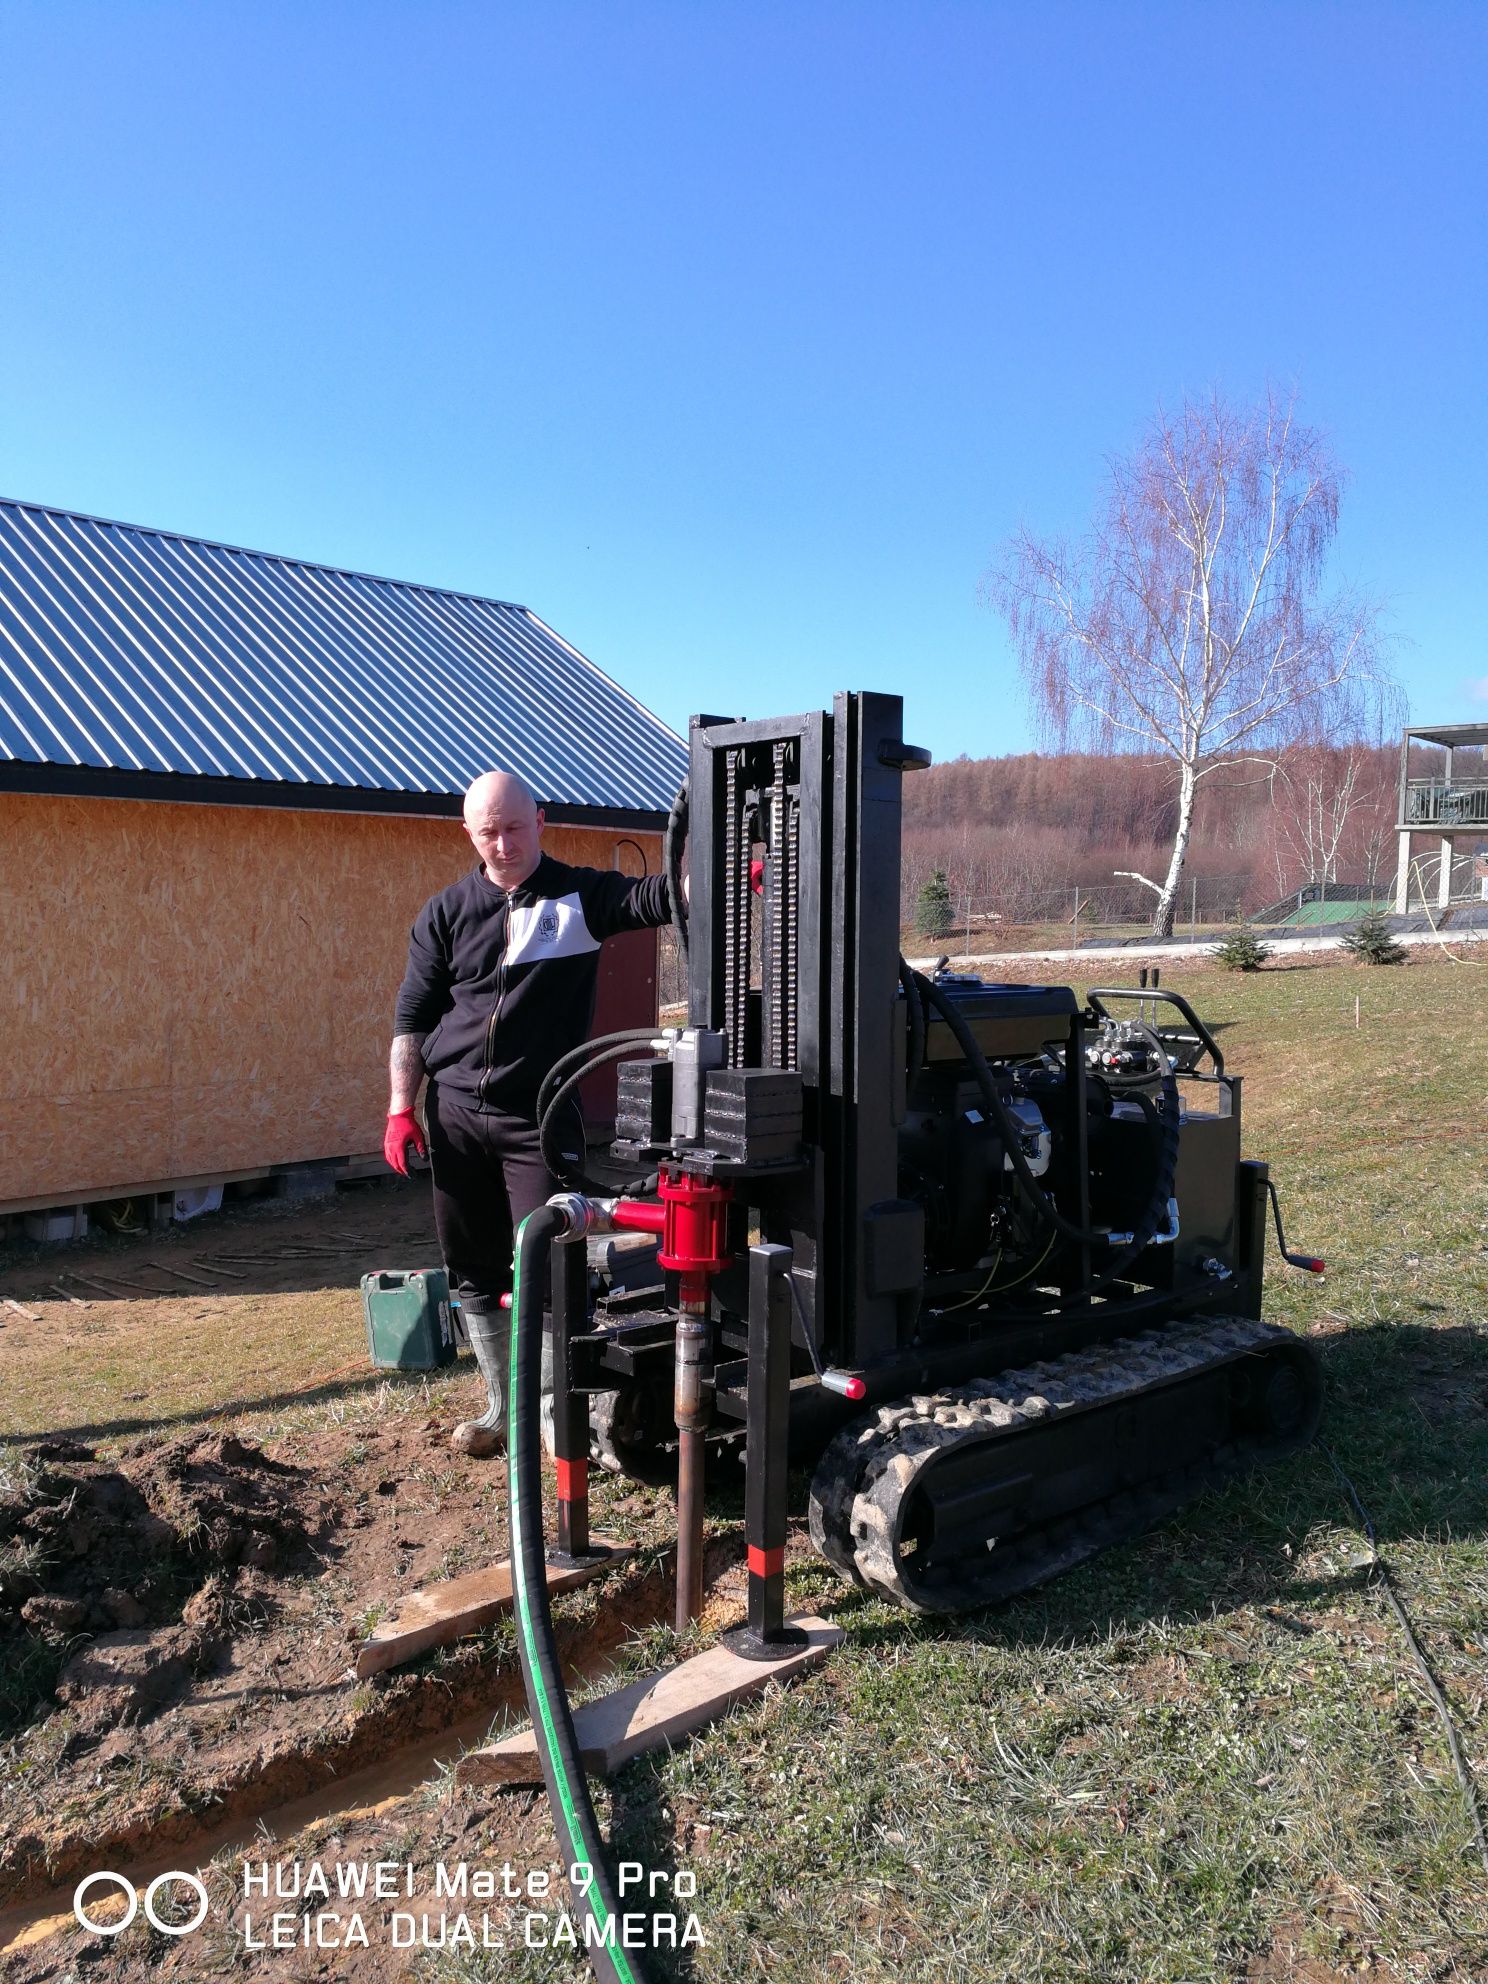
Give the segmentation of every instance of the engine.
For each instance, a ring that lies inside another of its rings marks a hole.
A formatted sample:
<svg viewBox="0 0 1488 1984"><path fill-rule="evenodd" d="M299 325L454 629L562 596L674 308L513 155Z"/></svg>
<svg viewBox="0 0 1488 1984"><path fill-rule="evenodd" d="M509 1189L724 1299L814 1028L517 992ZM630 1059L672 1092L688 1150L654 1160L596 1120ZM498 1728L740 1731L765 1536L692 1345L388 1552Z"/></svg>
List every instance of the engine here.
<svg viewBox="0 0 1488 1984"><path fill-rule="evenodd" d="M1186 1111L1166 1122L1162 1079L1172 1063L1162 1038L1144 1018L1104 1017L1098 1029L1084 1027L1073 1072L1070 1042L1079 1007L1070 989L993 984L942 969L929 981L941 1003L950 1003L986 1064L979 1074L945 1012L932 1005L921 1015L922 1051L910 1073L898 1143L900 1197L923 1209L927 1287L952 1303L963 1287L979 1302L1038 1278L1056 1285L1078 1266L1072 1244L1030 1213L1020 1180L1034 1179L1072 1225L1109 1236L1113 1248L1132 1237L1162 1184L1164 1145ZM988 1075L996 1089L997 1106L985 1092ZM1148 1225L1160 1234L1168 1222L1160 1216Z"/></svg>

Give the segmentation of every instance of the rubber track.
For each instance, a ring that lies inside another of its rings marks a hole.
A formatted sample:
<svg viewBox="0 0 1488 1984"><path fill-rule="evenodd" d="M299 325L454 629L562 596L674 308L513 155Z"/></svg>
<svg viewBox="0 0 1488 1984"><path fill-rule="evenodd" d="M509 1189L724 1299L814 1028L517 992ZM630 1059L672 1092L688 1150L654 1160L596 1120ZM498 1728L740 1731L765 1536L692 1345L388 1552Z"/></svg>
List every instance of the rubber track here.
<svg viewBox="0 0 1488 1984"><path fill-rule="evenodd" d="M1310 1439L1320 1400L1319 1382L1305 1424L1292 1439L1223 1446L1200 1462L1121 1491L1040 1528L1031 1529L921 1583L899 1559L894 1540L901 1514L919 1476L933 1461L969 1438L1002 1442L1055 1416L1113 1408L1144 1393L1189 1379L1247 1356L1281 1349L1313 1359L1303 1339L1277 1326L1243 1318L1209 1318L1166 1326L935 1394L919 1394L878 1408L841 1431L823 1453L810 1488L810 1530L816 1548L855 1582L923 1613L964 1611L1009 1599L1087 1559L1109 1545L1140 1533L1212 1484Z"/></svg>

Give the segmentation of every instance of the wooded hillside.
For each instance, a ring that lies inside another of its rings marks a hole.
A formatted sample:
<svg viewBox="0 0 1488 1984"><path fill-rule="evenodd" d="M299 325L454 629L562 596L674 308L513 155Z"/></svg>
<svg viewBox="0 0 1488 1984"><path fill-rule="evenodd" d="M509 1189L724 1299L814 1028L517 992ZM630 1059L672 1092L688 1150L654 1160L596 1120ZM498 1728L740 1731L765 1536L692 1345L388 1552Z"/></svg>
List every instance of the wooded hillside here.
<svg viewBox="0 0 1488 1984"><path fill-rule="evenodd" d="M1125 888L1137 910L1147 901L1139 885L1116 882L1118 869L1161 877L1171 845L1177 802L1176 770L1155 755L1025 754L944 762L905 780L904 903L908 915L928 875L944 869L955 901L1014 922L1034 921L1054 914L1076 885L1109 895ZM1201 913L1218 916L1254 910L1314 881L1393 886L1398 746L1302 746L1286 753L1274 771L1257 764L1216 771L1203 780L1184 887L1185 904L1196 880ZM1440 774L1443 754L1424 747L1412 753L1411 776ZM1458 751L1454 771L1458 777L1484 777L1482 752Z"/></svg>

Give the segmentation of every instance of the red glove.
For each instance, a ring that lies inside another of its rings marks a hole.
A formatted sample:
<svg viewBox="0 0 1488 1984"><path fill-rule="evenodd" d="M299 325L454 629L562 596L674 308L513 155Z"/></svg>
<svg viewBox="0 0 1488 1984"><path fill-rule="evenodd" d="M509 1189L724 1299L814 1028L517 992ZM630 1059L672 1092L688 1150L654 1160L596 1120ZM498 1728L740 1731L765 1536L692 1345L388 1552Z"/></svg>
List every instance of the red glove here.
<svg viewBox="0 0 1488 1984"><path fill-rule="evenodd" d="M390 1112L387 1119L383 1148L384 1159L395 1172L408 1177L407 1147L410 1143L419 1157L427 1157L427 1148L423 1132L412 1109L399 1112Z"/></svg>

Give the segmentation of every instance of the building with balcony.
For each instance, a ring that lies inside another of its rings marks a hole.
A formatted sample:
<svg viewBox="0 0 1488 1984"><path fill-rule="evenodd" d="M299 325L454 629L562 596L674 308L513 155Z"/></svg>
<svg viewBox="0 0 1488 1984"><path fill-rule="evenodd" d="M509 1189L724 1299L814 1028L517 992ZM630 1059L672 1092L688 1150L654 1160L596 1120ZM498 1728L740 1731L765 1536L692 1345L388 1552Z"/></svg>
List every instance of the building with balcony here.
<svg viewBox="0 0 1488 1984"><path fill-rule="evenodd" d="M1488 766L1480 754L1488 742L1488 724L1409 727L1402 734L1397 821L1399 842L1395 906L1397 915L1408 913L1414 876L1416 901L1424 903L1434 894L1438 912L1444 912L1456 896L1478 893L1483 884L1470 847L1458 848L1459 839L1474 843L1488 838ZM1411 776L1411 746L1435 746L1445 754L1440 771L1428 776ZM1423 836L1439 845L1419 860L1413 853L1413 836ZM1464 750L1475 754L1467 764L1455 759Z"/></svg>

